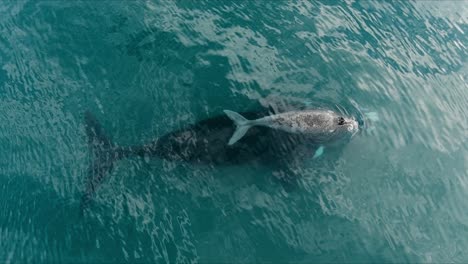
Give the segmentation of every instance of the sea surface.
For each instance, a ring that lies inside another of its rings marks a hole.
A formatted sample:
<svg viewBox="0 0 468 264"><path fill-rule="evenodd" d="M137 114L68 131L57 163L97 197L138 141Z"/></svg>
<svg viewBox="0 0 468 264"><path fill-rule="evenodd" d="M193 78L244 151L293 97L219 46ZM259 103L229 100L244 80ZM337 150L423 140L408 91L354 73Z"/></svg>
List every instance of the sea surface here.
<svg viewBox="0 0 468 264"><path fill-rule="evenodd" d="M468 5L466 1L213 1L31 1L1 1L0 6L0 263L357 263L369 262L380 263L468 263ZM118 161L82 216L79 210L91 157L83 117L86 110L94 114L110 138L119 145L141 144L204 119L223 114L223 109L238 111L260 108L276 109L287 104L337 109L357 118L361 125L360 132L340 148L325 148L322 157L308 159L294 168L301 173L296 188L287 190L275 180L273 169L266 166L205 166L147 158L131 158Z"/></svg>

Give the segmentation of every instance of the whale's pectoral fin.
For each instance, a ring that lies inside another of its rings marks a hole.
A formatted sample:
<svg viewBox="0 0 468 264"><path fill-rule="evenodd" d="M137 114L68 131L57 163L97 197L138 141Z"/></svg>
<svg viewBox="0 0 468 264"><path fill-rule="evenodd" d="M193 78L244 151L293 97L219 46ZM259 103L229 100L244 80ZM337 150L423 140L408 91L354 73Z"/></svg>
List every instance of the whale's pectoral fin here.
<svg viewBox="0 0 468 264"><path fill-rule="evenodd" d="M314 159L315 159L321 156L322 154L323 156L324 150L324 146L320 146L315 152L313 158Z"/></svg>
<svg viewBox="0 0 468 264"><path fill-rule="evenodd" d="M242 138L246 133L252 125L250 121L239 114L235 112L228 110L224 110L224 111L229 118L235 123L236 127L236 129L229 141L227 145L232 145Z"/></svg>
<svg viewBox="0 0 468 264"><path fill-rule="evenodd" d="M85 185L85 191L82 197L80 206L81 214L84 210L89 204L97 189L105 179L107 175L113 168L114 163L119 157L118 152L114 145L106 135L95 117L89 112L85 112L85 126L88 139L88 144L91 154L91 160L88 169L88 173Z"/></svg>

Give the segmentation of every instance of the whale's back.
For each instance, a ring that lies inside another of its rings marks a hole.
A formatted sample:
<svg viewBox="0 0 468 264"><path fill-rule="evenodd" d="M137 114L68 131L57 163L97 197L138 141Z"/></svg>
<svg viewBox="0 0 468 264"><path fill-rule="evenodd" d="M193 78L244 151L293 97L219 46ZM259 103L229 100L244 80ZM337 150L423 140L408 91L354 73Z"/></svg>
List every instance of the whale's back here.
<svg viewBox="0 0 468 264"><path fill-rule="evenodd" d="M232 121L225 115L222 115L203 120L180 130L169 133L158 139L158 152L160 157L171 160L178 160L195 163L205 163L223 165L231 165L249 162L271 162L295 155L294 150L300 145L305 143L303 138L299 135L295 135L284 131L258 126L253 127L235 145L228 145L228 142L235 130L235 126ZM265 113L259 112L243 112L242 115L249 119L256 119L265 115Z"/></svg>

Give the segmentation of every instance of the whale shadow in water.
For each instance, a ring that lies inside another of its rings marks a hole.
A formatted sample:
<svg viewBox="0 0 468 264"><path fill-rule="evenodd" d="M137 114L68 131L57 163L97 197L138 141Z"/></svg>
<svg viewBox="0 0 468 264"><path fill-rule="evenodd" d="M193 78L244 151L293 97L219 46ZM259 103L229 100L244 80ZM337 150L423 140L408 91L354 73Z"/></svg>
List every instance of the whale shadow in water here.
<svg viewBox="0 0 468 264"><path fill-rule="evenodd" d="M99 186L104 182L118 160L136 156L162 159L177 162L184 162L194 164L202 164L216 166L228 166L245 165L268 166L280 173L273 173L287 189L293 184L296 174L293 169L306 158L311 158L318 146L313 139L304 135L290 133L265 127L252 127L243 138L233 145L228 145L229 140L235 130L235 125L231 119L224 114L212 117L169 133L157 138L153 141L143 145L129 146L120 146L112 142L107 136L96 118L89 111L85 113L85 125L91 157L85 188L80 207L82 212L90 203ZM239 113L249 119L255 119L269 115L267 110Z"/></svg>

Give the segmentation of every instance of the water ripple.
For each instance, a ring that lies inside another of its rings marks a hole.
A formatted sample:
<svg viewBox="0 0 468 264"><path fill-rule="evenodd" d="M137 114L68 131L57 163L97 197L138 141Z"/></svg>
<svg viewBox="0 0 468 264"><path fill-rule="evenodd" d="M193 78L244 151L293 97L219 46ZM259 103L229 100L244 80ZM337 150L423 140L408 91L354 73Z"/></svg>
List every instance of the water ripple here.
<svg viewBox="0 0 468 264"><path fill-rule="evenodd" d="M141 2L46 2L24 1L5 3L0 6L0 190L0 261L11 262L398 262L465 262L468 258L466 251L467 187L468 88L467 83L467 7L460 2L333 2L207 1L189 2L156 0ZM87 110L95 113L112 140L120 145L136 145L220 113L223 109L243 110L264 108L273 113L295 109L326 108L357 117L363 129L347 145L326 147L324 156L301 164L293 163L287 169L301 175L291 191L273 176L287 172L255 164L235 167L199 166L146 158L121 160L96 194L88 214L80 218L77 210L91 156L86 141L82 114Z"/></svg>

